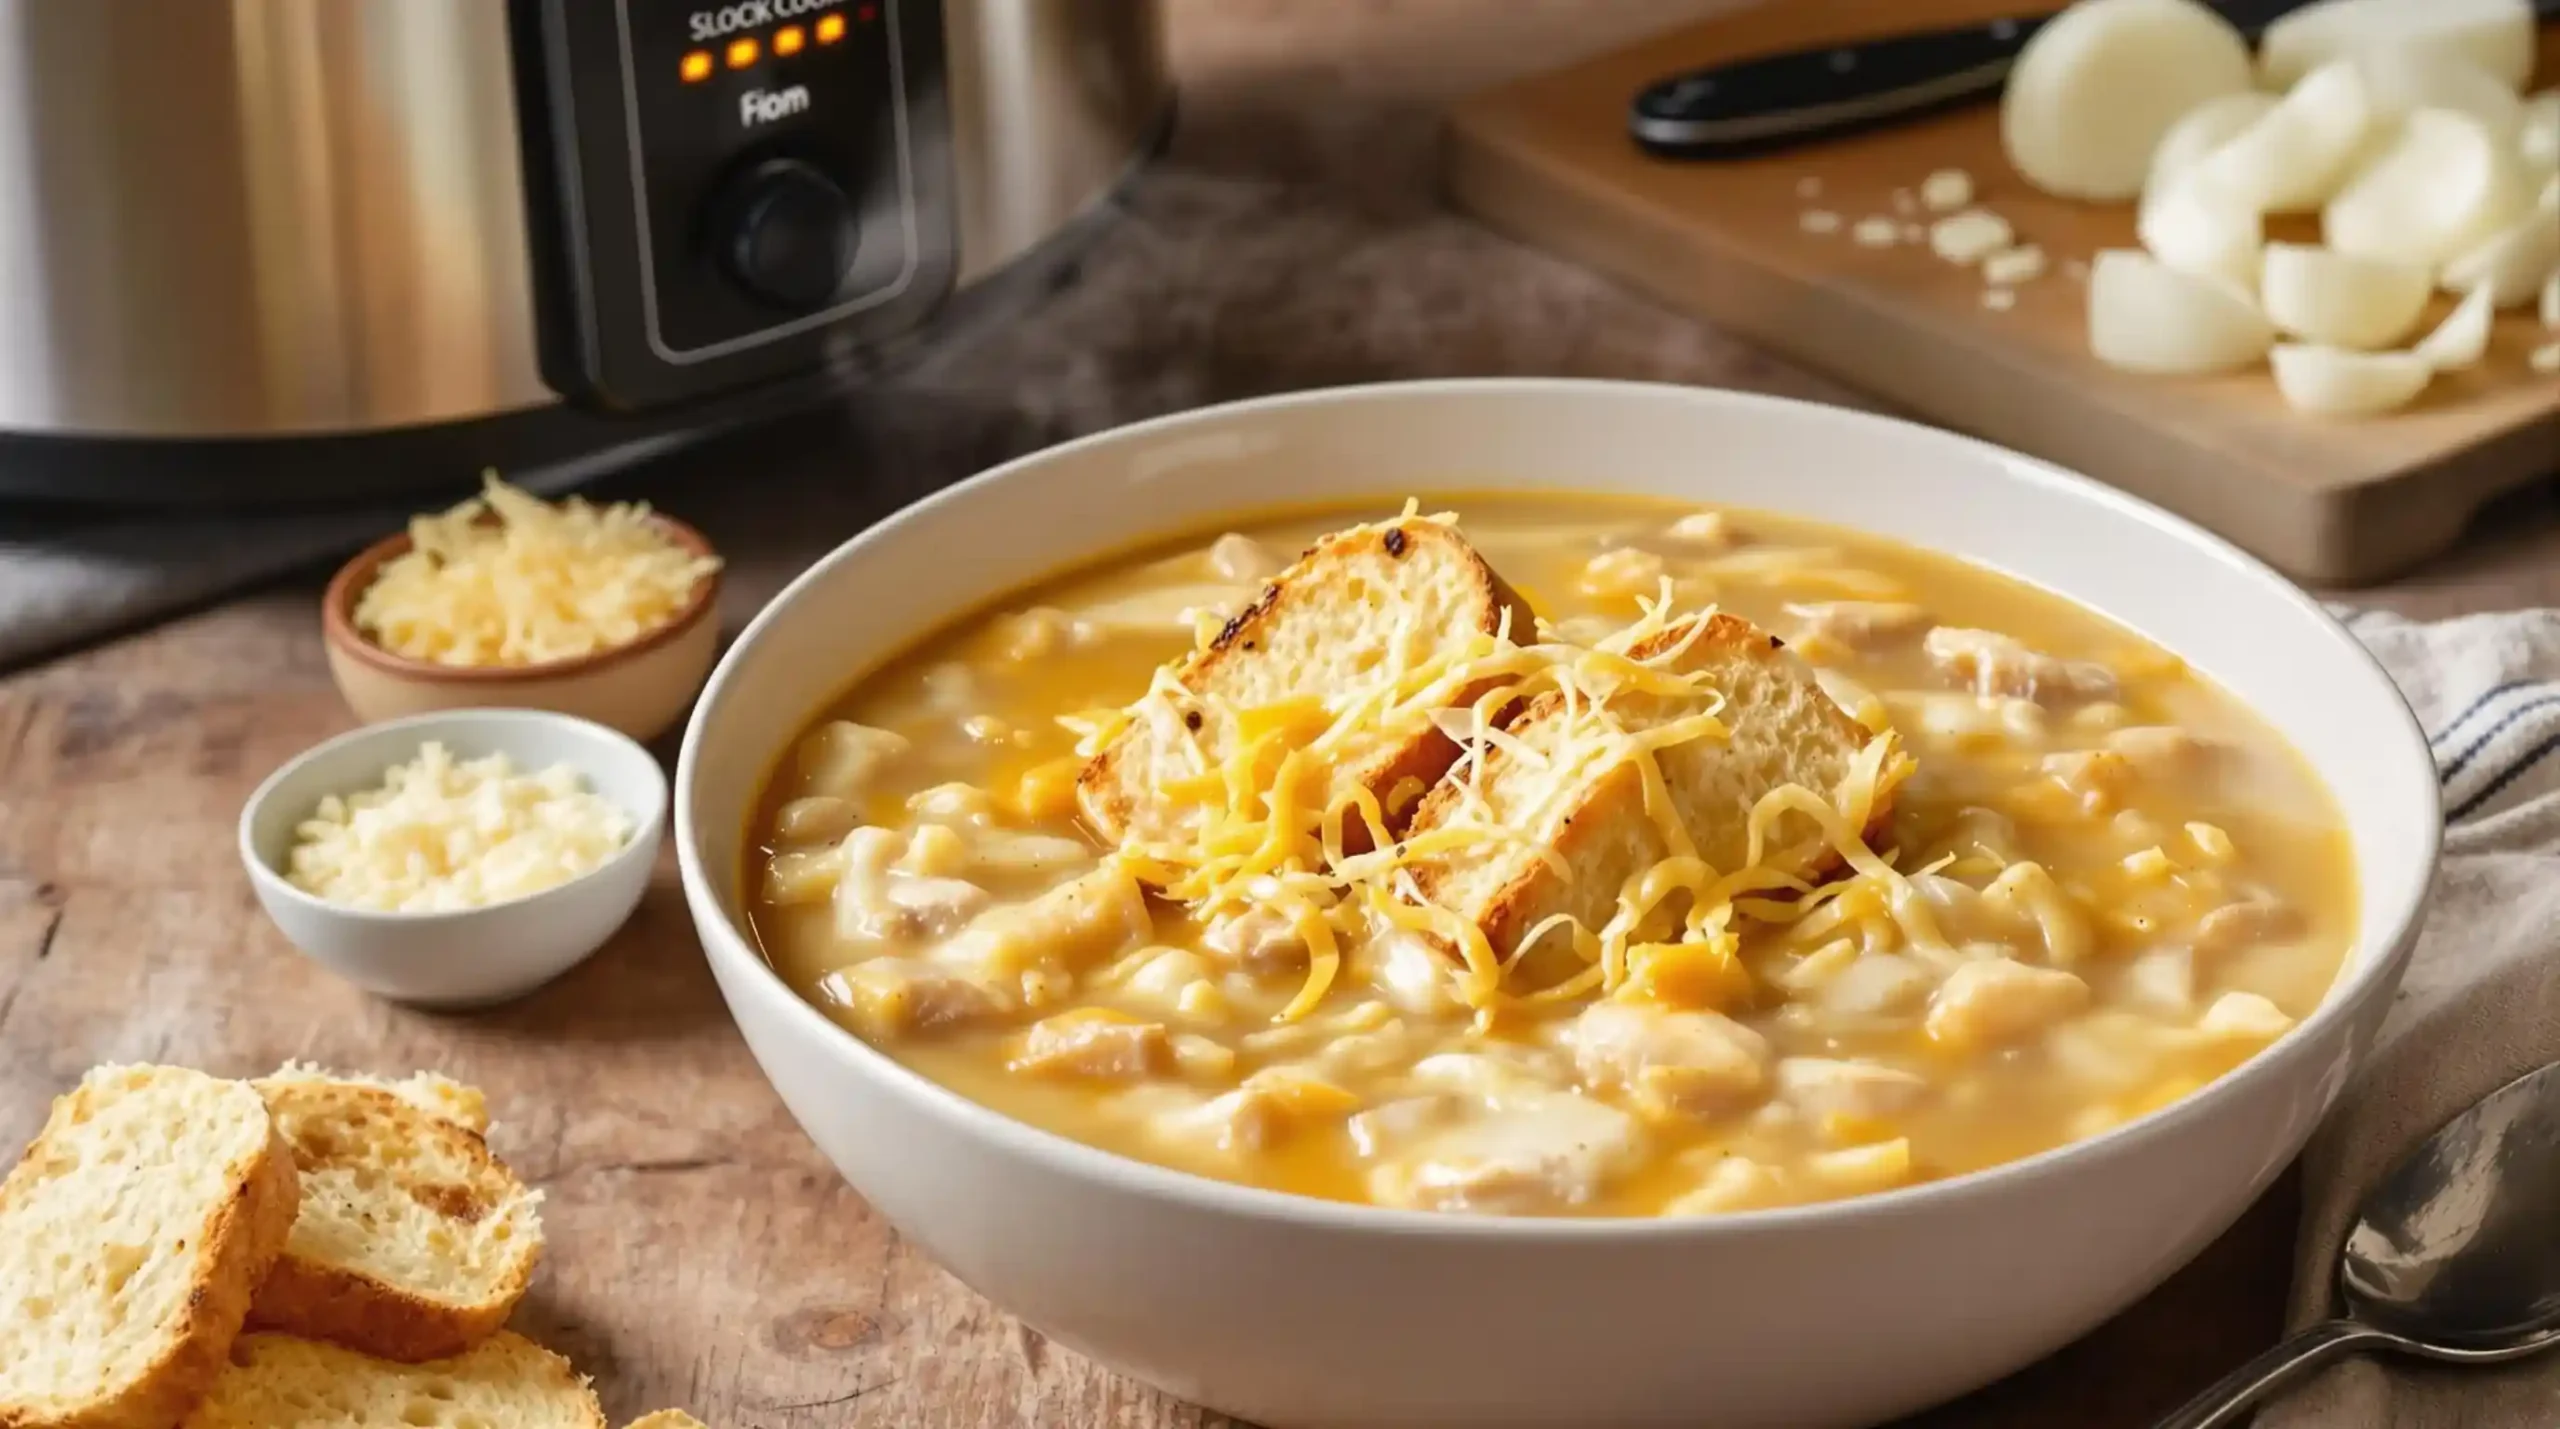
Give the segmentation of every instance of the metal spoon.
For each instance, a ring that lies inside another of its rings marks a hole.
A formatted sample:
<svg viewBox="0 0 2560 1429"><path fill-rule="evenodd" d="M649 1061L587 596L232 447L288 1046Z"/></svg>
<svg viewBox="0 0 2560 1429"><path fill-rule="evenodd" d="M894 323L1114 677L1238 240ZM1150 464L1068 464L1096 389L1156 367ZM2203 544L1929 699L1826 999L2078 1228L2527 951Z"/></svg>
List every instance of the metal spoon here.
<svg viewBox="0 0 2560 1429"><path fill-rule="evenodd" d="M2378 1349L2460 1366L2501 1363L2560 1345L2560 1062L2510 1082L2446 1124L2398 1165L2369 1194L2343 1252L2339 1281L2348 1316L2310 1326L2235 1370L2160 1423L2156 1429L2222 1429L2277 1390L2348 1354Z"/></svg>

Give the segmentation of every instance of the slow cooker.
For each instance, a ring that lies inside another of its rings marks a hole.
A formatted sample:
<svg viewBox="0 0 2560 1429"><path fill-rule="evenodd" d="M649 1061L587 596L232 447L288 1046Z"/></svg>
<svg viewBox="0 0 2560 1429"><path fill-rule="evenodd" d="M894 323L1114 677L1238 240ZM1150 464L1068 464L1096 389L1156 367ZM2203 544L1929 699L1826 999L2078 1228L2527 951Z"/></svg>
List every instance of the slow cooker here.
<svg viewBox="0 0 2560 1429"><path fill-rule="evenodd" d="M328 499L470 480L484 465L519 471L607 463L791 405L862 376L966 315L1026 301L1068 265L1117 186L1166 131L1171 106L1155 0L0 0L0 494L95 500L235 504Z"/></svg>

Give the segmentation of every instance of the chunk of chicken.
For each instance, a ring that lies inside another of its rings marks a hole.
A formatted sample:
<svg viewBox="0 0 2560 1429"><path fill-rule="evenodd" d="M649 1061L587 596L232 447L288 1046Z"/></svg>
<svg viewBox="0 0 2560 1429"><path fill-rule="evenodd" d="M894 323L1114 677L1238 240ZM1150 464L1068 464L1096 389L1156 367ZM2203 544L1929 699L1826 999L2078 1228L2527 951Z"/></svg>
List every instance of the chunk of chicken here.
<svg viewBox="0 0 2560 1429"><path fill-rule="evenodd" d="M1924 637L1924 649L1933 666L1944 676L1965 686L1980 696L2021 698L2049 704L2058 700L2113 698L2118 688L2114 674L2103 665L2061 659L2035 650L2010 636L1984 630L1939 625Z"/></svg>
<svg viewBox="0 0 2560 1429"><path fill-rule="evenodd" d="M912 742L896 732L835 719L806 735L794 750L794 763L812 793L858 802L868 793L873 779L887 766L912 750Z"/></svg>
<svg viewBox="0 0 2560 1429"><path fill-rule="evenodd" d="M1663 534L1666 539L1708 551L1725 550L1738 542L1739 536L1732 523L1722 511L1700 510L1682 516L1669 525Z"/></svg>
<svg viewBox="0 0 2560 1429"><path fill-rule="evenodd" d="M1776 1074L1780 1095L1813 1116L1885 1117L1909 1108L1928 1090L1926 1080L1914 1074L1873 1062L1819 1057L1789 1057L1778 1061Z"/></svg>
<svg viewBox="0 0 2560 1429"><path fill-rule="evenodd" d="M1061 650L1088 647L1100 637L1091 624L1057 608L1042 606L1023 611L1007 620L1000 630L1003 657L1012 663L1023 663L1044 658Z"/></svg>
<svg viewBox="0 0 2560 1429"><path fill-rule="evenodd" d="M1920 632L1932 619L1925 607L1905 602L1832 601L1788 604L1786 612L1797 620L1799 636L1836 642L1852 648L1863 649L1901 640Z"/></svg>
<svg viewBox="0 0 2560 1429"><path fill-rule="evenodd" d="M2107 748L2127 760L2147 776L2164 779L2194 774L2206 768L2221 746L2180 729L2164 726L2134 726L2111 731L2106 738Z"/></svg>
<svg viewBox="0 0 2560 1429"><path fill-rule="evenodd" d="M1201 944L1258 977L1276 976L1306 968L1310 952L1293 922L1285 915L1267 906L1257 906L1217 919L1202 933Z"/></svg>
<svg viewBox="0 0 2560 1429"><path fill-rule="evenodd" d="M2044 756L2039 765L2044 773L2074 796L2079 811L2090 816L2107 816L2119 811L2136 779L2136 766L2124 755L2111 750L2062 751Z"/></svg>
<svg viewBox="0 0 2560 1429"><path fill-rule="evenodd" d="M1095 870L1024 903L993 908L971 922L937 952L936 958L992 976L1038 968L1071 974L1143 946L1153 932L1152 917L1137 881L1116 863Z"/></svg>
<svg viewBox="0 0 2560 1429"><path fill-rule="evenodd" d="M989 989L948 970L914 959L880 958L829 973L819 984L824 999L846 1010L861 1033L876 1042L990 1020L1008 1011L1006 1003Z"/></svg>
<svg viewBox="0 0 2560 1429"><path fill-rule="evenodd" d="M1988 1047L2015 1041L2085 1009L2090 999L2090 989L2079 977L2056 969L2041 968L2004 958L1986 958L1964 964L1948 976L1934 996L1924 1026L1935 1041L1963 1047Z"/></svg>
<svg viewBox="0 0 2560 1429"><path fill-rule="evenodd" d="M1079 1009L1042 1020L1025 1032L1018 1052L1008 1063L1009 1070L1036 1075L1104 1081L1134 1081L1168 1069L1174 1054L1167 1031L1161 1024L1135 1021L1097 1009Z"/></svg>
<svg viewBox="0 0 2560 1429"><path fill-rule="evenodd" d="M1358 1097L1329 1081L1287 1068L1267 1068L1248 1077L1242 1085L1211 1100L1191 1116L1188 1124L1225 1151L1261 1151L1303 1128L1343 1116L1359 1107Z"/></svg>
<svg viewBox="0 0 2560 1429"><path fill-rule="evenodd" d="M1262 542L1240 533L1231 532L1221 535L1210 547L1206 557L1211 568L1222 580L1243 583L1267 581L1286 567L1284 560Z"/></svg>
<svg viewBox="0 0 2560 1429"><path fill-rule="evenodd" d="M1478 1112L1451 1129L1427 1138L1411 1158L1382 1165L1371 1177L1371 1191L1382 1203L1420 1209L1498 1214L1532 1214L1562 1211L1589 1204L1638 1162L1644 1150L1641 1129L1633 1117L1603 1103L1571 1093L1554 1093Z"/></svg>
<svg viewBox="0 0 2560 1429"><path fill-rule="evenodd" d="M1586 595L1603 598L1641 596L1650 597L1656 594L1667 574L1667 566L1661 554L1630 546L1604 551L1587 562L1577 581L1577 588Z"/></svg>
<svg viewBox="0 0 2560 1429"><path fill-rule="evenodd" d="M1642 1108L1659 1115L1710 1118L1747 1109L1763 1098L1768 1090L1770 1049L1760 1034L1720 1014L1706 1011L1674 1011L1612 1000L1594 1005L1577 1019L1569 1034L1580 1075L1593 1087L1621 1089Z"/></svg>
<svg viewBox="0 0 2560 1429"><path fill-rule="evenodd" d="M789 800L776 814L776 831L780 841L786 844L834 843L845 837L859 823L859 809L851 800L833 795L819 795Z"/></svg>
<svg viewBox="0 0 2560 1429"><path fill-rule="evenodd" d="M2295 1021L2265 996L2243 991L2223 993L2208 1007L2197 1024L2201 1030L2211 1033L2270 1041L2291 1029Z"/></svg>
<svg viewBox="0 0 2560 1429"><path fill-rule="evenodd" d="M916 875L896 866L906 851L903 837L886 829L868 827L855 830L841 846L842 869L832 895L835 932L844 941L867 944L916 944L948 936L985 908L992 901L987 891L962 879Z"/></svg>
<svg viewBox="0 0 2560 1429"><path fill-rule="evenodd" d="M2254 898L2217 908L2199 920L2193 940L2198 951L2213 954L2226 954L2259 944L2299 937L2303 927L2302 917L2292 906L2269 898Z"/></svg>

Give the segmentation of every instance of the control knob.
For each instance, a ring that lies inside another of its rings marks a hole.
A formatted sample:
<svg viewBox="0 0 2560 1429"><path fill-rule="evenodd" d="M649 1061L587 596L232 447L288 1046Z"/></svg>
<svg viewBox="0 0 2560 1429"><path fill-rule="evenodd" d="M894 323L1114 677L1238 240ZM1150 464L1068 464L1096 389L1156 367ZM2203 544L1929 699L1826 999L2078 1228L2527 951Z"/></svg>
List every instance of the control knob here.
<svg viewBox="0 0 2560 1429"><path fill-rule="evenodd" d="M774 159L757 164L731 185L718 243L720 259L730 278L754 298L777 308L801 313L824 308L836 297L853 262L860 238L859 214L853 198L820 168L799 159Z"/></svg>

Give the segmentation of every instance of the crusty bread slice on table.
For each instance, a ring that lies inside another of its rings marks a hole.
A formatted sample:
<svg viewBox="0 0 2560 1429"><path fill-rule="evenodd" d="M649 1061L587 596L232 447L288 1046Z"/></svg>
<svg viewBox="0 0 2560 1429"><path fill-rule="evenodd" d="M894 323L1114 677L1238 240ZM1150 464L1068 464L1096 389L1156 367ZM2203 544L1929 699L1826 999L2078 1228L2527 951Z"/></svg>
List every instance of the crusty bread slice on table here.
<svg viewBox="0 0 2560 1429"><path fill-rule="evenodd" d="M669 1409L653 1412L631 1423L626 1429L708 1429L697 1419L685 1411Z"/></svg>
<svg viewBox="0 0 2560 1429"><path fill-rule="evenodd" d="M1520 843L1484 844L1417 861L1413 881L1426 901L1457 913L1482 930L1497 955L1508 955L1527 932L1558 913L1571 914L1594 933L1608 924L1626 880L1650 868L1670 852L1661 829L1645 808L1641 771L1631 762L1600 762L1563 783L1498 743L1487 750L1479 785L1494 822L1513 829L1553 829L1552 848L1571 873L1567 877L1535 849ZM1734 872L1746 856L1748 816L1764 794L1797 783L1832 801L1873 733L1841 711L1807 666L1773 636L1747 621L1718 613L1667 668L1697 675L1725 701L1719 716L1730 737L1674 743L1655 755L1675 811L1703 859L1720 874ZM1557 751L1567 730L1562 698L1549 691L1526 702L1502 727L1514 742L1541 756ZM1620 727L1635 733L1705 711L1704 701L1666 694L1620 692L1607 705ZM1460 816L1465 791L1454 773L1427 794L1407 833L1415 838ZM1676 621L1626 652L1634 659L1653 659L1682 646L1698 617ZM1889 815L1893 783L1887 775L1863 835L1880 833ZM1838 857L1826 851L1797 875L1814 881L1839 870Z"/></svg>
<svg viewBox="0 0 2560 1429"><path fill-rule="evenodd" d="M236 1337L253 1293L286 1240L297 1207L294 1167L263 1102L248 1085L173 1067L109 1066L96 1069L55 1103L45 1127L0 1188L0 1425L10 1429L165 1429L212 1383Z"/></svg>
<svg viewBox="0 0 2560 1429"><path fill-rule="evenodd" d="M249 1317L253 1327L335 1342L392 1360L425 1361L458 1353L497 1330L527 1289L542 1245L537 1199L488 1149L479 1132L444 1110L486 1121L477 1093L440 1078L419 1077L403 1083L334 1079L306 1068L290 1067L258 1084L301 1173L303 1205L281 1256L258 1291Z"/></svg>
<svg viewBox="0 0 2560 1429"><path fill-rule="evenodd" d="M388 1429L392 1426L418 1426L422 1429L605 1429L606 1421L590 1385L565 1359L513 1333L501 1331L460 1355L420 1364L396 1363L333 1345L278 1334L252 1333L239 1339L220 1378L178 1429Z"/></svg>
<svg viewBox="0 0 2560 1429"><path fill-rule="evenodd" d="M1109 841L1180 842L1204 817L1200 806L1162 797L1163 785L1196 773L1185 746L1195 741L1213 760L1235 752L1237 733L1222 712L1338 695L1375 682L1377 669L1398 652L1414 665L1453 650L1470 637L1505 632L1523 643L1533 638L1534 618L1525 601L1496 575L1453 526L1426 518L1408 517L1342 531L1320 539L1178 669L1180 685L1209 699L1191 730L1172 727L1173 715L1132 721L1088 763L1079 780L1078 805L1089 824ZM1331 769L1326 806L1355 787L1369 790L1393 824L1413 807L1392 808L1390 795L1409 778L1425 789L1458 758L1458 745L1428 725L1389 733L1352 750ZM1354 818L1343 831L1351 852L1371 846L1373 831ZM1464 689L1455 704L1481 693Z"/></svg>

